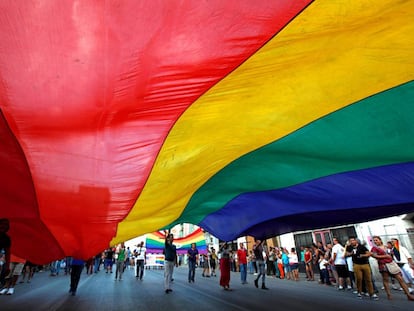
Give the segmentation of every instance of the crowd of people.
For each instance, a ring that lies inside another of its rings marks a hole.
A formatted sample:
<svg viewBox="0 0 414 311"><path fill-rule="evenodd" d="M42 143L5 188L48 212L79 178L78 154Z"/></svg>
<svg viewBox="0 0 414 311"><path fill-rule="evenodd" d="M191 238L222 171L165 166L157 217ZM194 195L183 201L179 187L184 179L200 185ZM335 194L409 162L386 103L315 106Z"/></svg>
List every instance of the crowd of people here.
<svg viewBox="0 0 414 311"><path fill-rule="evenodd" d="M392 239L384 246L380 237L376 236L371 239L374 246L370 249L356 237L351 237L342 245L338 237L334 237L331 244L324 245L320 242L307 246L301 246L299 253L294 246L289 249L282 247L267 247L262 240L256 239L252 249L248 251L242 242L236 250L231 248L229 243L224 243L220 246L217 257L214 249L208 250L207 254L200 255L194 243L188 252L189 272L188 282L194 282L195 269L197 265L203 268L202 277L209 275L208 263L215 263L218 258L220 273L219 285L225 290L230 290L230 272L240 272L240 278L241 284L247 284L247 273L253 274L255 287L267 290L266 281L266 276L276 278L295 281L300 281L299 268L305 271L306 281L315 281L319 284L327 286L334 286L339 290L347 290L353 292L359 298L366 296L378 301L378 290L373 276L376 268L382 278L383 284L382 288L386 293L388 299L392 299L390 288L403 291L406 295L408 300L414 300L413 290L414 282L414 263L407 249L401 245L397 239ZM395 271L388 267L390 263L395 263Z"/></svg>
<svg viewBox="0 0 414 311"><path fill-rule="evenodd" d="M343 245L338 237L334 237L331 244L324 245L320 242L307 246L302 246L297 253L295 246L290 248L267 246L265 241L256 239L250 251L242 242L234 249L231 243L222 243L217 251L212 247L201 254L194 242L187 251L188 275L188 283L196 282L196 267L202 268L201 277L216 277L216 267L220 270L219 284L225 291L231 291L230 283L231 272L240 272L240 281L243 285L247 284L247 273L254 274L254 287L267 290L266 277L296 281L300 281L299 269L305 272L305 280L327 286L334 286L339 290L350 290L359 298L366 296L378 301L378 289L373 275L378 272L382 279L382 287L388 299L392 299L391 288L403 291L409 301L414 301L414 262L408 250L395 237L384 244L380 236L373 236L371 247L355 237L350 237ZM58 276L60 272L70 275L69 293L75 296L82 271L86 270L87 274L98 273L102 266L105 273L115 273L114 281L121 281L125 269L135 268L135 277L139 280L143 280L147 251L143 241L132 251L122 243L115 247L111 247L86 260L69 257L54 261L47 266L51 276ZM31 282L36 272L44 268L14 255L11 251L11 241L8 235L9 223L7 219L0 219L0 295L13 295L17 283ZM179 262L173 234L166 231L164 250L165 261L164 266L164 289L167 294L172 292L174 268L178 266Z"/></svg>
<svg viewBox="0 0 414 311"><path fill-rule="evenodd" d="M377 270L382 279L382 289L386 291L387 299L392 300L390 288L403 291L409 301L414 301L414 262L406 247L400 245L398 238L391 239L385 246L379 236L374 236L371 241L374 245L370 248L356 237L351 237L342 245L338 237L334 237L331 244L324 245L320 242L307 246L300 247L300 252L296 253L296 248L271 247L267 248L261 240L257 240L247 256L246 261L239 251L244 249L242 243L237 251L231 250L224 254L228 261L228 269L240 272L242 285L247 283L243 273L245 264L249 273L255 275L254 284L258 288L260 278L262 281L261 289L267 289L265 282L265 275L287 280L300 281L299 270L301 265L306 277L306 281L315 281L319 284L327 286L334 286L339 290L350 290L359 298L366 296L378 301L378 290L373 276Z"/></svg>

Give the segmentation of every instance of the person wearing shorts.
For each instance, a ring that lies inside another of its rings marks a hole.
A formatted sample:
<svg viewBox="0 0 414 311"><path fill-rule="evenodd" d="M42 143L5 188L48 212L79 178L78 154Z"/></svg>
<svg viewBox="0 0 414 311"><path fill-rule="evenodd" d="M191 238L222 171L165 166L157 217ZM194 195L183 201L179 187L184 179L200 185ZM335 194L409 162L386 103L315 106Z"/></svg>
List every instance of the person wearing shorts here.
<svg viewBox="0 0 414 311"><path fill-rule="evenodd" d="M346 288L350 291L352 289L351 284L349 273L345 256L346 247L342 246L338 238L334 237L333 242L334 245L332 249L331 261L334 265L338 274L338 279L339 283L338 286L338 290L342 290Z"/></svg>
<svg viewBox="0 0 414 311"><path fill-rule="evenodd" d="M14 288L16 284L19 277L22 273L26 260L18 257L12 254L11 253L10 271L8 275L6 276L6 280L4 288L0 291L0 295L4 295L5 294L10 295L14 294Z"/></svg>

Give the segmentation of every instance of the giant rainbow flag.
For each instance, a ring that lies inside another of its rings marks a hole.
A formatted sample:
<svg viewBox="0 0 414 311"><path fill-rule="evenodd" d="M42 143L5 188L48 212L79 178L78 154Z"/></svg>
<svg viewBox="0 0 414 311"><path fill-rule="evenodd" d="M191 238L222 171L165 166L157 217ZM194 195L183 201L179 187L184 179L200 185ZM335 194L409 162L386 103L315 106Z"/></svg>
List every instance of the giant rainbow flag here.
<svg viewBox="0 0 414 311"><path fill-rule="evenodd" d="M182 237L174 237L174 242L173 242L176 247L178 254L186 254L192 243L196 243L196 246L200 254L207 253L207 246L204 233L202 229L198 228L190 234L186 236ZM146 244L147 253L162 253L164 249L165 241L165 233L163 232L157 231L152 233L146 234Z"/></svg>
<svg viewBox="0 0 414 311"><path fill-rule="evenodd" d="M14 253L39 264L67 256L87 258L111 245L184 222L198 225L223 241L246 235L264 238L287 232L359 222L414 212L414 0L272 0L146 1L46 0L40 1L2 0L0 9L0 217L9 218Z"/></svg>

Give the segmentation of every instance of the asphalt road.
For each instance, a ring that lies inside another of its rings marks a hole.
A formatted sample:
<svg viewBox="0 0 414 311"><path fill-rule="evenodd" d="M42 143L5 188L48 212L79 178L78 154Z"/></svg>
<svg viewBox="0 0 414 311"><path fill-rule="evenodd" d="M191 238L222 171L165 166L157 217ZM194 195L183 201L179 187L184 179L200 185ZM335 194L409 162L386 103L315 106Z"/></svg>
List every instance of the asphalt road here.
<svg viewBox="0 0 414 311"><path fill-rule="evenodd" d="M36 273L31 283L17 284L14 295L6 295L0 296L0 311L38 310L81 311L131 310L150 311L162 310L171 311L198 310L196 311L231 310L249 311L256 310L286 310L299 311L303 310L392 311L413 310L414 302L408 302L403 292L393 291L393 301L388 301L383 290L379 293L380 301L373 301L368 298L359 299L350 291L339 291L334 287L330 287L303 280L298 282L271 278L266 278L266 284L269 290L255 289L253 281L254 275L248 274L248 284L242 286L239 273L232 273L231 278L232 291L224 291L219 285L219 273L214 277L206 278L201 276L201 269L197 269L195 283L188 283L187 278L188 269L185 265L175 269L173 292L168 294L164 293L163 280L163 270L147 270L142 281L135 279L134 270L126 270L122 281L114 281L115 273L107 274L102 271L96 274L88 275L83 272L76 296L72 296L68 293L69 287L69 276L61 275L53 277L47 272ZM377 285L380 289L382 284L377 281Z"/></svg>

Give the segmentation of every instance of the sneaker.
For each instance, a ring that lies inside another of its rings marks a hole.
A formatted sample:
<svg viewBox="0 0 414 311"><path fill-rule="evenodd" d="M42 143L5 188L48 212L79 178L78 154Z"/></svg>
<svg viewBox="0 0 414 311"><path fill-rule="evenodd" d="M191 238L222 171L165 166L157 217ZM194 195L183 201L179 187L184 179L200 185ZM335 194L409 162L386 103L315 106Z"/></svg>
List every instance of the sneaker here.
<svg viewBox="0 0 414 311"><path fill-rule="evenodd" d="M14 288L9 288L7 292L7 295L11 295L14 294Z"/></svg>
<svg viewBox="0 0 414 311"><path fill-rule="evenodd" d="M358 294L358 293L357 289L356 291L353 291L353 294Z"/></svg>
<svg viewBox="0 0 414 311"><path fill-rule="evenodd" d="M343 286L340 285L338 288L338 290L343 290L344 289Z"/></svg>
<svg viewBox="0 0 414 311"><path fill-rule="evenodd" d="M3 295L7 293L8 289L9 288L5 288L0 291L0 295Z"/></svg>
<svg viewBox="0 0 414 311"><path fill-rule="evenodd" d="M375 294L374 293L371 297L371 299L375 300L379 300L379 297Z"/></svg>
<svg viewBox="0 0 414 311"><path fill-rule="evenodd" d="M357 296L358 298L362 299L362 297L361 293L358 293Z"/></svg>
<svg viewBox="0 0 414 311"><path fill-rule="evenodd" d="M393 288L391 289L398 290L398 287L397 286L393 284L391 287Z"/></svg>
<svg viewBox="0 0 414 311"><path fill-rule="evenodd" d="M352 288L349 284L347 287L347 290L352 290Z"/></svg>

